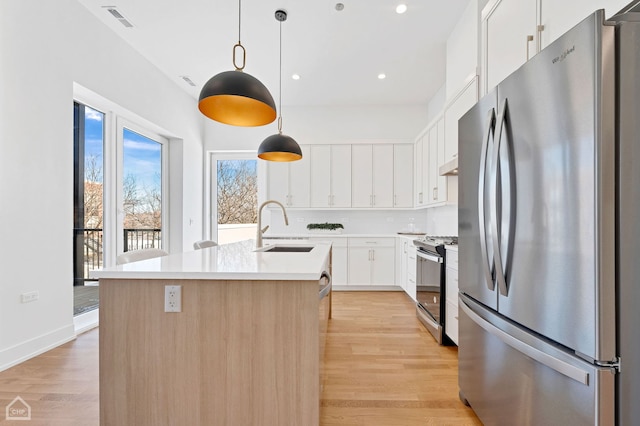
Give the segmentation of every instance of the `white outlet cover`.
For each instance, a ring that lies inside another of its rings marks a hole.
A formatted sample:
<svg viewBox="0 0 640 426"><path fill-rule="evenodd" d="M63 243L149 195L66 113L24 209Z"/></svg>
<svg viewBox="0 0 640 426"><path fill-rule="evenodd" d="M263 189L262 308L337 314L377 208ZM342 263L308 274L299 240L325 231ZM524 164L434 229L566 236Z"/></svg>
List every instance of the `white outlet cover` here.
<svg viewBox="0 0 640 426"><path fill-rule="evenodd" d="M164 304L164 312L181 312L181 285L165 285Z"/></svg>

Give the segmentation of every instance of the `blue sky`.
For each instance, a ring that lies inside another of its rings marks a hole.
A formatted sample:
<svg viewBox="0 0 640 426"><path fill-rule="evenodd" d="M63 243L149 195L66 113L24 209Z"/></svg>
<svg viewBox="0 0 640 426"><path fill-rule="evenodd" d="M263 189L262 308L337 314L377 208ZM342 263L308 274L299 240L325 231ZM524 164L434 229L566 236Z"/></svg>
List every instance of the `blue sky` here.
<svg viewBox="0 0 640 426"><path fill-rule="evenodd" d="M161 166L161 144L125 128L124 133L124 149L123 176L134 175L138 184L141 188L146 187L150 188L156 186L159 190L161 186L160 174ZM102 161L103 153L104 114L88 107L85 111L85 158L94 156Z"/></svg>

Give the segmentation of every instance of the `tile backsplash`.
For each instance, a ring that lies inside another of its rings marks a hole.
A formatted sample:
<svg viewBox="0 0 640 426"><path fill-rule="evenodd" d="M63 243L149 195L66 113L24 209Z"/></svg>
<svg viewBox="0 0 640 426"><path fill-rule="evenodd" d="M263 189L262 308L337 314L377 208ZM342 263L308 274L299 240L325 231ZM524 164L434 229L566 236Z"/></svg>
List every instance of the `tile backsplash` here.
<svg viewBox="0 0 640 426"><path fill-rule="evenodd" d="M281 209L264 209L263 214L263 225L269 224L270 228L266 234L294 234L307 233L307 223L341 223L344 227L343 233L356 234L394 234L412 229L409 223L413 223L413 227L416 232L434 235L457 235L457 205L447 206L416 210L378 210L374 211L358 210L287 210L289 225L285 227Z"/></svg>

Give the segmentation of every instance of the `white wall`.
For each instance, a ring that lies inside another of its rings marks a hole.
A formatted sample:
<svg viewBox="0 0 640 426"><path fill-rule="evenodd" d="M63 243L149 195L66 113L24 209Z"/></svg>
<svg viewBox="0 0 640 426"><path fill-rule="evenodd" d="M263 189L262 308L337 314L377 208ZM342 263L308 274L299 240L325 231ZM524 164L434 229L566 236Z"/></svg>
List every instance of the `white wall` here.
<svg viewBox="0 0 640 426"><path fill-rule="evenodd" d="M193 226L175 233L190 244L200 236L202 201L202 120L193 100L74 0L60 0L55 2L28 0L1 0L0 5L0 323L0 370L8 367L74 337L72 310L73 144L73 85L74 81L165 129L170 137L183 145L181 164L171 164L170 176L171 195L184 192L181 205L175 206L177 216L197 219ZM38 301L20 304L20 293L38 290L40 297ZM178 179L174 169L185 174Z"/></svg>
<svg viewBox="0 0 640 426"><path fill-rule="evenodd" d="M346 143L371 142L413 142L418 133L428 124L427 109L423 106L378 106L356 107L285 107L283 109L283 133L293 137L300 144ZM255 128L238 128L224 125L208 120L206 126L206 136L205 149L210 151L221 150L257 150L258 146L267 136L277 133L277 123Z"/></svg>

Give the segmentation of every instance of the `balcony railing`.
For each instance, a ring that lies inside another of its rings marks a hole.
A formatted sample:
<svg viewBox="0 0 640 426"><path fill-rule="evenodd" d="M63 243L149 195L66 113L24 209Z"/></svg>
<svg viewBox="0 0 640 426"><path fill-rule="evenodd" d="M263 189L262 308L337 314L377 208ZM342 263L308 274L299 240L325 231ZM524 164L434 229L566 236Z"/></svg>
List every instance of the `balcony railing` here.
<svg viewBox="0 0 640 426"><path fill-rule="evenodd" d="M133 229L124 229L124 252L129 251L150 248L161 248L161 228L145 229Z"/></svg>
<svg viewBox="0 0 640 426"><path fill-rule="evenodd" d="M88 276L89 270L98 269L103 266L103 230L99 228L81 228L79 229L74 229L74 285L83 285L85 281L89 280ZM146 248L161 248L161 228L141 229L136 229L128 228L123 230L124 246L124 252Z"/></svg>

